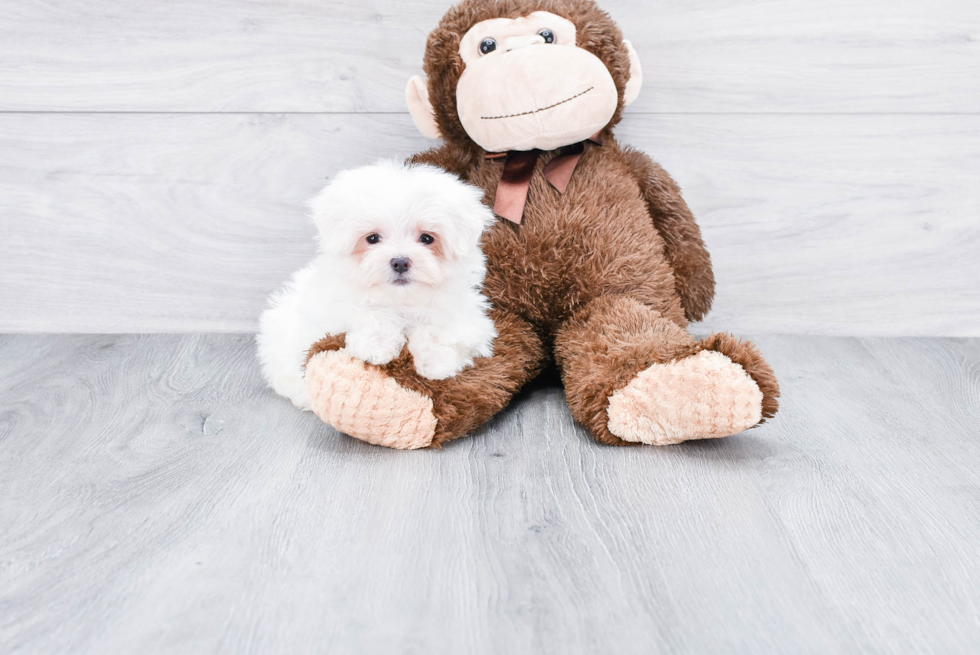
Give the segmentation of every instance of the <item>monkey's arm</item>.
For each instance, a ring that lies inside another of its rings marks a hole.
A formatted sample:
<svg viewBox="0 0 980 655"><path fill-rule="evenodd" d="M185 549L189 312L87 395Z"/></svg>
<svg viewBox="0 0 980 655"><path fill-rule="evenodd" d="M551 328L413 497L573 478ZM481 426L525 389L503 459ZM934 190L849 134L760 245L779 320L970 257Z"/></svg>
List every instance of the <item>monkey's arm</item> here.
<svg viewBox="0 0 980 655"><path fill-rule="evenodd" d="M692 321L701 320L710 309L714 295L715 284L710 257L704 245L699 228L676 183L662 168L642 152L629 148L624 148L623 152L625 160L639 183L650 214L657 229L665 242L667 256L672 266L676 280L676 286L688 319Z"/></svg>

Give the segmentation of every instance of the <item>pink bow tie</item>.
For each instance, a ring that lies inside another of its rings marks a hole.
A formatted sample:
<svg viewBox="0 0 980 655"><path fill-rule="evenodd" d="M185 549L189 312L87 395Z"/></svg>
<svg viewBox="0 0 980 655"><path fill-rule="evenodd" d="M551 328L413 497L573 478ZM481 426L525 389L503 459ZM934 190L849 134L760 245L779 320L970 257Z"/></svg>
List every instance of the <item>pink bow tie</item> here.
<svg viewBox="0 0 980 655"><path fill-rule="evenodd" d="M530 151L511 151L507 153L487 153L486 159L495 159L506 158L502 175L497 188L493 213L518 225L522 222L531 180L538 158L543 151L537 150ZM544 167L544 178L560 193L564 193L584 151L585 141L560 148L557 155ZM587 140L602 146L600 133Z"/></svg>

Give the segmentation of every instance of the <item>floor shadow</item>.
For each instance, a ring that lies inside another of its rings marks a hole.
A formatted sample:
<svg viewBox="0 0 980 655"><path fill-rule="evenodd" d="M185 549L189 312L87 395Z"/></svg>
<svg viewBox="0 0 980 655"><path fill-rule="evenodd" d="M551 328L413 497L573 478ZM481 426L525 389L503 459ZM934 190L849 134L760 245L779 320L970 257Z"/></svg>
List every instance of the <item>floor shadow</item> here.
<svg viewBox="0 0 980 655"><path fill-rule="evenodd" d="M519 395L546 388L560 388L563 386L559 370L554 363L549 363L547 367L535 378L528 383Z"/></svg>
<svg viewBox="0 0 980 655"><path fill-rule="evenodd" d="M742 433L719 439L694 440L667 447L681 456L711 461L740 462L756 462L764 460L776 454L779 449L771 442L751 434Z"/></svg>

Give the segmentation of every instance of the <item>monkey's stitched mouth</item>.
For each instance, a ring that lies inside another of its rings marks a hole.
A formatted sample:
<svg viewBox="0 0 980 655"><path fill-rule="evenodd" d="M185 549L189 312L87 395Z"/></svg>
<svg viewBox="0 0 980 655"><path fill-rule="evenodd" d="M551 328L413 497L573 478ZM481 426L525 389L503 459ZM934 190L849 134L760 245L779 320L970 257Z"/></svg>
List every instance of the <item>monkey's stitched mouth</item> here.
<svg viewBox="0 0 980 655"><path fill-rule="evenodd" d="M588 89L561 101L545 107L533 110L509 115L493 116L482 116L481 120L494 120L535 114L540 112L549 110L583 96L592 91L596 87L589 87Z"/></svg>

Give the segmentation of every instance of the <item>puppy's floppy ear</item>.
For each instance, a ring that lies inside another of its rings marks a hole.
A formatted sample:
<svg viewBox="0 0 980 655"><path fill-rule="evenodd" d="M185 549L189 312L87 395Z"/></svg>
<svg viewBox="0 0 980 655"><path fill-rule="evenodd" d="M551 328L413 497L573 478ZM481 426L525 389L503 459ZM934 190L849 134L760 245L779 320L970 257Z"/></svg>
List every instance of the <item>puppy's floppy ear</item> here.
<svg viewBox="0 0 980 655"><path fill-rule="evenodd" d="M329 183L312 199L307 204L310 216L318 230L321 250L338 254L342 253L349 249L349 241L357 236L348 235L349 229L342 224L342 219L347 210L344 201L345 194L341 193L343 173Z"/></svg>
<svg viewBox="0 0 980 655"><path fill-rule="evenodd" d="M450 256L455 259L461 258L475 250L478 246L480 237L484 230L493 224L496 220L492 210L482 203L484 193L481 189L465 184L460 184L460 197L449 209L453 227L448 246Z"/></svg>

